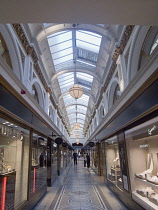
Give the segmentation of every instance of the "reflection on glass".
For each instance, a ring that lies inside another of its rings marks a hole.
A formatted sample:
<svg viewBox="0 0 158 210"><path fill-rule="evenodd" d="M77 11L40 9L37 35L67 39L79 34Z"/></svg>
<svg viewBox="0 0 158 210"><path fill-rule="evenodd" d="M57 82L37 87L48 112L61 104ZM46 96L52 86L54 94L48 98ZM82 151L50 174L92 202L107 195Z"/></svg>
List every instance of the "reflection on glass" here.
<svg viewBox="0 0 158 210"><path fill-rule="evenodd" d="M31 184L30 193L32 194L36 192L42 185L46 184L47 171L46 167L47 159L47 139L34 133L33 134L33 142L32 155L32 159L31 176Z"/></svg>

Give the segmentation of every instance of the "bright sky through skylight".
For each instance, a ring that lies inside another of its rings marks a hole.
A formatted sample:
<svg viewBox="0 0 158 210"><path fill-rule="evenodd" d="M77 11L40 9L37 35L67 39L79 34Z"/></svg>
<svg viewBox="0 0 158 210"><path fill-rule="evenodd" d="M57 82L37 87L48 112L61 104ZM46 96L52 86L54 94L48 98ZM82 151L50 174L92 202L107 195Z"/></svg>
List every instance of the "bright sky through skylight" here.
<svg viewBox="0 0 158 210"><path fill-rule="evenodd" d="M52 34L47 37L49 48L50 46L50 51L56 72L60 72L62 70L73 69L77 73L71 72L65 73L58 76L58 80L60 88L62 94L65 94L62 99L66 107L66 112L67 112L70 124L72 124L71 118L72 119L77 116L75 114L69 115L70 113L75 112L79 112L84 114L77 114L78 120L76 121L82 125L79 126L83 127L86 111L87 113L87 108L89 101L89 97L86 93L86 91L90 92L93 80L93 76L88 74L77 71L77 68L85 68L94 71L96 66L99 51L102 37L98 34L89 31L79 30L75 30L71 30L63 31ZM82 97L76 100L70 96L69 91L70 87L74 85L76 82L82 86L85 92ZM72 106L71 104L77 104Z"/></svg>

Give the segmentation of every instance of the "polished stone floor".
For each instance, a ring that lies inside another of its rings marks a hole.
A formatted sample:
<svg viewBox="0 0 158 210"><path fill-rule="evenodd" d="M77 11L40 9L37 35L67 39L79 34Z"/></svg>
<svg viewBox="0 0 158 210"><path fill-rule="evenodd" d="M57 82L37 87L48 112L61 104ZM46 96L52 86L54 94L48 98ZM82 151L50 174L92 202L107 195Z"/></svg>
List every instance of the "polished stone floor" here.
<svg viewBox="0 0 158 210"><path fill-rule="evenodd" d="M105 185L103 182L103 177L97 176L95 172L90 168L85 168L81 159L80 158L77 165L73 165L73 163L71 163L57 179L52 187L48 188L48 192L38 205L33 210L127 210L123 205L109 189Z"/></svg>

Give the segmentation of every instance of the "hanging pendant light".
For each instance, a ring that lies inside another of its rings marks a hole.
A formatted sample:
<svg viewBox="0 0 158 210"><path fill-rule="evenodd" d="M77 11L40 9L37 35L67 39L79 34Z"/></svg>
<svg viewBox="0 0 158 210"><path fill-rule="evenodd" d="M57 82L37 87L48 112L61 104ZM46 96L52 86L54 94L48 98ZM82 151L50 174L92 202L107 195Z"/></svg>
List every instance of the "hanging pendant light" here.
<svg viewBox="0 0 158 210"><path fill-rule="evenodd" d="M80 127L81 126L77 123L76 123L72 126L74 126L74 129L78 130Z"/></svg>
<svg viewBox="0 0 158 210"><path fill-rule="evenodd" d="M74 85L70 88L69 92L72 97L76 99L80 98L83 94L83 89L80 85L76 84Z"/></svg>

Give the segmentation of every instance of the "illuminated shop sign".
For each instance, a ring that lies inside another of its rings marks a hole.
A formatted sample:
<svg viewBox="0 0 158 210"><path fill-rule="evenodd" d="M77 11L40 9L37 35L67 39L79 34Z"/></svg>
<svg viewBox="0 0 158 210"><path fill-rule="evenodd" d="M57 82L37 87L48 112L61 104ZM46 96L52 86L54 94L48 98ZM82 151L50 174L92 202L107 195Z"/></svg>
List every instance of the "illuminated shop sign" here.
<svg viewBox="0 0 158 210"><path fill-rule="evenodd" d="M154 125L153 124L152 128L148 129L148 134L151 135L152 135L153 131L156 130L156 126Z"/></svg>
<svg viewBox="0 0 158 210"><path fill-rule="evenodd" d="M156 122L155 124L146 126L146 127L139 129L137 132L141 133L137 135L136 136L136 131L133 136L133 140L136 140L148 137L154 136L158 134L158 125Z"/></svg>
<svg viewBox="0 0 158 210"><path fill-rule="evenodd" d="M139 146L141 148L148 148L150 146L148 144L144 144Z"/></svg>

